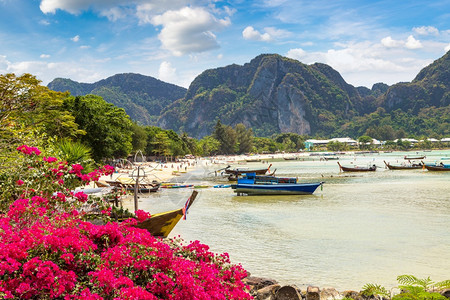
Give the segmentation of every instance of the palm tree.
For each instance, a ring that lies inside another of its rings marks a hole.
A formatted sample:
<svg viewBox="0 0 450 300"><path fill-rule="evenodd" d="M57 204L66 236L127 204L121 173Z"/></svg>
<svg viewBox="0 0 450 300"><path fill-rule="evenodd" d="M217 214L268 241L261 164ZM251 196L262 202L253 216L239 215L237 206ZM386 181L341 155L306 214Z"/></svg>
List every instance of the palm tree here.
<svg viewBox="0 0 450 300"><path fill-rule="evenodd" d="M91 149L87 146L78 142L76 142L66 139L59 142L57 146L59 153L60 158L66 161L70 164L78 164L82 165L85 171L88 172L92 171L93 167L93 161L91 157Z"/></svg>

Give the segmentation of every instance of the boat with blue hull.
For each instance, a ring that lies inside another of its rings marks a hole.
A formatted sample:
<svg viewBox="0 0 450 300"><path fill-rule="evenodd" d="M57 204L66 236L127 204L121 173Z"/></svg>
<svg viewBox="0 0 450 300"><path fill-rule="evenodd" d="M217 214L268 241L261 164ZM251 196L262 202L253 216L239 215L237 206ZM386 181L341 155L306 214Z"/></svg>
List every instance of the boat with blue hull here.
<svg viewBox="0 0 450 300"><path fill-rule="evenodd" d="M323 182L309 183L297 183L297 178L286 178L266 176L255 176L255 174L247 174L242 178L238 179L238 183L230 186L238 196L243 194L252 195L309 195L314 193L317 188L323 184Z"/></svg>

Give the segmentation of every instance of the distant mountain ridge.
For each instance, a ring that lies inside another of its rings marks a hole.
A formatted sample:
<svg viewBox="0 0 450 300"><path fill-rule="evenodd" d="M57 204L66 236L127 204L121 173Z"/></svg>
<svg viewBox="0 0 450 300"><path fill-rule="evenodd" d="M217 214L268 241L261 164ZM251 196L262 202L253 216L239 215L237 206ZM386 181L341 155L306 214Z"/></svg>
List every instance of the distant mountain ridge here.
<svg viewBox="0 0 450 300"><path fill-rule="evenodd" d="M397 131L401 129L414 134L433 134L450 135L450 52L420 71L414 80L408 83L399 83L389 86L383 83L374 84L371 89L364 87L355 87L347 83L337 71L327 65L319 63L307 65L295 60L275 54L261 54L242 66L235 64L215 69L208 69L195 78L187 90L172 84L165 83L154 78L137 74L119 74L92 84L80 83L67 79L56 79L48 85L52 90L63 91L69 90L73 95L96 94L119 107L123 107L132 119L140 121L143 125L156 125L165 129L172 129L180 133L185 131L191 136L198 138L211 134L218 119L224 124L233 126L241 122L252 129L257 136L269 136L276 133L289 132L314 136L348 135L360 136L370 129L376 133L382 128Z"/></svg>
<svg viewBox="0 0 450 300"><path fill-rule="evenodd" d="M189 133L196 137L201 137L210 133L218 118L225 124L234 125L241 123L254 129L256 134L266 136L281 132L292 132L300 134L308 134L320 132L329 132L328 126L334 126L334 122L337 118L342 122L347 119L365 112L364 99L355 87L346 83L339 73L327 65L318 63L308 66L298 61L274 54L262 54L242 66L235 65L214 69L207 70L198 76L191 84L184 99L175 102L164 111L158 122L159 126ZM370 89L367 94L371 94Z"/></svg>
<svg viewBox="0 0 450 300"><path fill-rule="evenodd" d="M187 89L161 81L150 76L146 76L132 73L125 73L123 74L118 74L91 84L87 83L79 83L69 79L57 78L48 84L49 88L56 91L68 91L75 96L90 94L100 95L104 100L124 109L130 117L144 125L155 125L158 117L160 116L162 110L176 100L184 97Z"/></svg>

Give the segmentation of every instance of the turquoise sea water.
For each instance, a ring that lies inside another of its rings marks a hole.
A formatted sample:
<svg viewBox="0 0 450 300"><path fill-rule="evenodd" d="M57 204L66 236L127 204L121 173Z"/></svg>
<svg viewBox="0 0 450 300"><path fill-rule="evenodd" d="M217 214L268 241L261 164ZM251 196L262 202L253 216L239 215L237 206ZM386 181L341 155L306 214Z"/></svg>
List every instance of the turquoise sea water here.
<svg viewBox="0 0 450 300"><path fill-rule="evenodd" d="M430 276L435 281L450 279L450 172L432 172L420 170L391 171L384 168L383 159L394 164L403 162L403 156L413 154L396 152L365 155L345 155L340 158L341 165L360 165L375 164L380 167L376 172L360 173L340 173L337 161L272 161L273 167L277 169L277 175L299 177L301 182L325 181L323 190L318 189L312 196L236 196L231 189L199 189L199 196L191 208L186 221L181 220L171 235L179 235L187 241L197 240L210 246L211 250L219 253L228 252L233 263L239 263L255 276L274 278L283 284L295 284L301 287L310 285L335 287L339 290L353 289L358 291L365 283L377 283L389 288L397 286L396 277L403 274L411 274L421 278ZM192 191L188 189L165 190L140 199L139 205L141 209L156 212L181 207ZM180 179L189 183L218 183L206 173L214 168L199 168L187 177ZM427 156L426 161L434 161L442 157L450 157L450 151L419 152ZM247 167L262 167L262 163L248 163Z"/></svg>

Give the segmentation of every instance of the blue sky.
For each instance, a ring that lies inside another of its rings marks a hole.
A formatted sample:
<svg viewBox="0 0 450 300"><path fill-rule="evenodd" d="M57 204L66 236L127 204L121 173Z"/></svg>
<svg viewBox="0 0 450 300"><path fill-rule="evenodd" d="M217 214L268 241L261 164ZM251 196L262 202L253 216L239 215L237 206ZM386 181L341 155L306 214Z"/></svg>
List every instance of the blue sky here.
<svg viewBox="0 0 450 300"><path fill-rule="evenodd" d="M402 0L379 1L359 0L317 0L313 1L293 0L227 1L211 0L0 0L0 73L32 73L46 84L58 76L82 82L94 82L118 73L134 72L155 77L164 81L187 87L196 76L207 69L225 66L233 63L242 65L261 53L275 53L296 59L306 64L320 62L332 66L352 85L369 87L378 82L392 84L403 81L411 81L420 70L450 50L450 0L430 0L426 1Z"/></svg>

